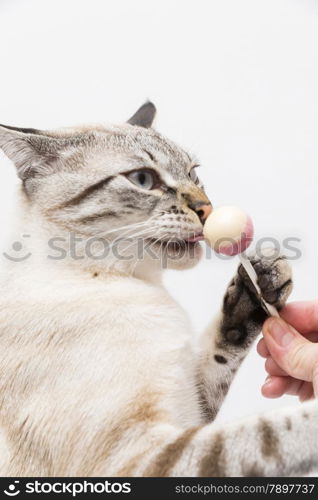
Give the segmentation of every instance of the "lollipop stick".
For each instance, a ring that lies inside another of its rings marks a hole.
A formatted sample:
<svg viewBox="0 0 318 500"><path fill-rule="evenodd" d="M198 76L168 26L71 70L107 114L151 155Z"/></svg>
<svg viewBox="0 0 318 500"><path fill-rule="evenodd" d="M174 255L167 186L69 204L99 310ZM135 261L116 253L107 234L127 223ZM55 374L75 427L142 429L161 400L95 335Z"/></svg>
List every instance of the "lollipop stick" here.
<svg viewBox="0 0 318 500"><path fill-rule="evenodd" d="M242 252L250 245L253 235L253 224L250 217L237 207L230 206L214 209L207 218L204 225L203 234L206 241L216 252L226 255L239 255L240 261L251 281L254 287L259 300L262 307L269 316L280 317L276 308L264 300L262 293L257 281L258 277L251 263Z"/></svg>
<svg viewBox="0 0 318 500"><path fill-rule="evenodd" d="M256 291L262 307L269 316L279 317L279 313L275 307L264 300L261 290L257 282L258 278L256 272L251 263L249 259L241 253L238 254L240 261L251 281Z"/></svg>

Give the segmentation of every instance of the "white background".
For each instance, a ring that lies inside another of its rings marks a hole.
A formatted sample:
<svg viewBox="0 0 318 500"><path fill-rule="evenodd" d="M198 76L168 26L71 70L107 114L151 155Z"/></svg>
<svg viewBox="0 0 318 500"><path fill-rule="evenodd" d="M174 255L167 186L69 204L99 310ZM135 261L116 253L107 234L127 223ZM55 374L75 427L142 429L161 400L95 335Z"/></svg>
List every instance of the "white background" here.
<svg viewBox="0 0 318 500"><path fill-rule="evenodd" d="M40 128L50 128L86 122L120 122L125 120L149 97L158 107L157 129L198 155L202 164L201 175L214 205L237 204L253 215L257 237L301 238L302 257L294 263L295 288L293 299L316 298L318 271L317 261L318 227L317 219L318 165L318 0L164 0L89 0L0 0L0 30L1 64L0 122L11 125ZM218 308L226 285L238 261L225 262L213 257L193 270L181 273L171 272L167 277L168 286L189 312L196 330L203 329ZM266 400L260 395L260 385L264 378L263 363L253 349L237 377L219 418L225 420L286 404L297 404L292 399ZM14 197L15 174L12 165L1 155L0 190L1 238L5 238L10 226L10 210Z"/></svg>

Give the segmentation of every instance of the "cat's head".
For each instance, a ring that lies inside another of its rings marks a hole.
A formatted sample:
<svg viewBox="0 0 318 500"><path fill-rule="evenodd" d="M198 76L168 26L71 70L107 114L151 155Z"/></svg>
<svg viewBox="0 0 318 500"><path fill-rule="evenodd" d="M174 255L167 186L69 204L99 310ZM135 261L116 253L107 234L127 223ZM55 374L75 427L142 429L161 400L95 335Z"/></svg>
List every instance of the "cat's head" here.
<svg viewBox="0 0 318 500"><path fill-rule="evenodd" d="M0 146L8 157L14 162L28 202L34 213L52 227L52 237L72 233L87 239L106 240L110 250L102 263L100 253L97 260L99 267L122 260L128 270L132 267L127 256L133 255L134 265L161 266L176 268L192 267L198 260L201 254L200 246L197 242L201 235L204 222L211 210L211 205L197 176L195 160L186 152L154 130L152 124L156 111L154 105L148 102L139 109L126 124L110 127L96 126L69 128L56 131L46 131L0 126Z"/></svg>

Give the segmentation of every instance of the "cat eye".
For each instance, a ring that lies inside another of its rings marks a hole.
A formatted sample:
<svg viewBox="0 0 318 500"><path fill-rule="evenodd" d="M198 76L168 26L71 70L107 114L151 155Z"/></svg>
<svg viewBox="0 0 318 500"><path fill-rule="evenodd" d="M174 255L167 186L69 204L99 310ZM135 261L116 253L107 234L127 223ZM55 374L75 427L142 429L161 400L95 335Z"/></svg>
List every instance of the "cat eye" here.
<svg viewBox="0 0 318 500"><path fill-rule="evenodd" d="M136 170L126 174L127 178L133 183L139 187L148 190L155 189L160 186L160 181L157 174L153 171L149 169L139 169L141 170Z"/></svg>
<svg viewBox="0 0 318 500"><path fill-rule="evenodd" d="M196 168L200 165L196 165L192 167L189 173L189 176L192 181L197 185L200 184L200 181L196 173Z"/></svg>

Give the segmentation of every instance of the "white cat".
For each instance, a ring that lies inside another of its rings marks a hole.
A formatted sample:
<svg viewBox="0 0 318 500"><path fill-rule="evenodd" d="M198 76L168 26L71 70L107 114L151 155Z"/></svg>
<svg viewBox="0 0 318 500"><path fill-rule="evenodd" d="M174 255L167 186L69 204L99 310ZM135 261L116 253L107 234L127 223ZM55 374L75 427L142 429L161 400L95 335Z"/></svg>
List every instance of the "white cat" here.
<svg viewBox="0 0 318 500"><path fill-rule="evenodd" d="M228 287L220 315L198 342L192 334L186 314L161 285L161 268L167 266L183 269L195 265L201 254L198 240L211 205L195 172L195 164L190 156L151 128L155 110L153 104L147 102L126 124L107 128L99 126L65 129L52 132L0 126L0 147L14 163L21 181L17 235L24 235L26 254L17 262L8 254L8 266L3 276L0 320L1 476L88 476L141 475L148 476L189 475L193 476L284 475L306 473L318 466L318 448L315 440L318 430L317 402L223 426L212 423L234 375L260 329L265 316L241 267ZM259 282L266 299L279 308L284 304L292 286L290 270L283 256L274 260L255 258L251 259L259 276Z"/></svg>

